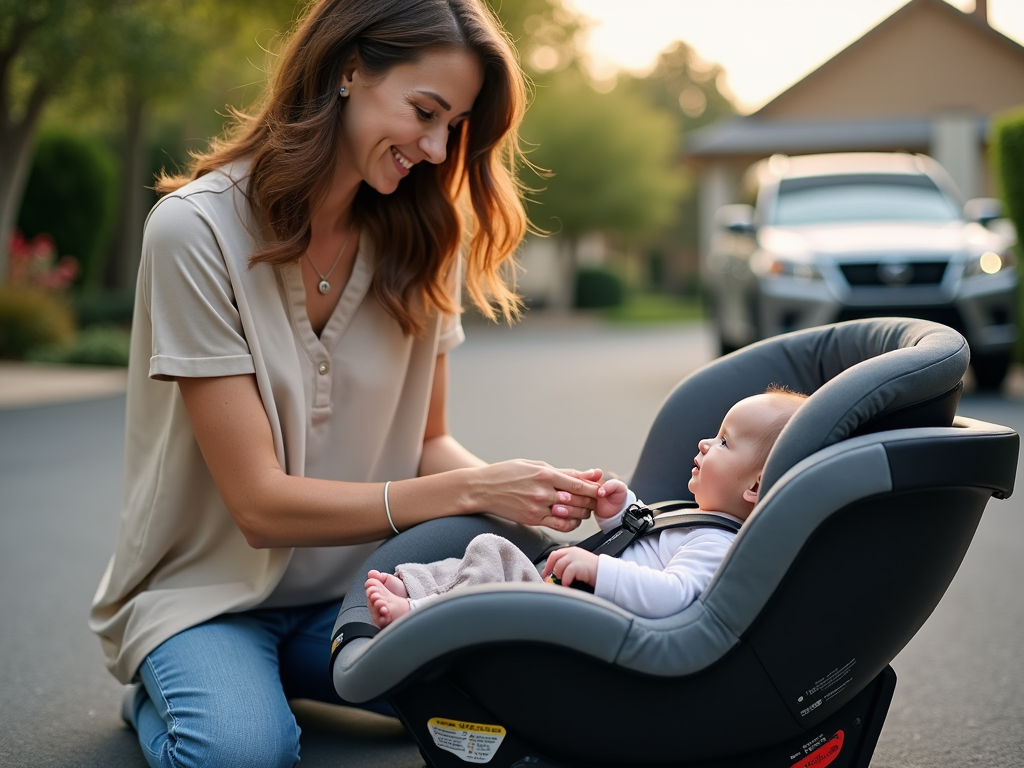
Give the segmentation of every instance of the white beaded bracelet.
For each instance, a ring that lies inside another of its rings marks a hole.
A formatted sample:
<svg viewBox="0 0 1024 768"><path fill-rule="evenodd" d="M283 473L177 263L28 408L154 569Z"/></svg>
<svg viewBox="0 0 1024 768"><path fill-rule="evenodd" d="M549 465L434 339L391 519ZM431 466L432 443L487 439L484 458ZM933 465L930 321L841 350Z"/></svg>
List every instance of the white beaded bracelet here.
<svg viewBox="0 0 1024 768"><path fill-rule="evenodd" d="M399 531L395 525L392 518L389 505L388 491L391 481L386 481L384 488L384 501L387 518L390 525L395 534L399 534Z"/></svg>

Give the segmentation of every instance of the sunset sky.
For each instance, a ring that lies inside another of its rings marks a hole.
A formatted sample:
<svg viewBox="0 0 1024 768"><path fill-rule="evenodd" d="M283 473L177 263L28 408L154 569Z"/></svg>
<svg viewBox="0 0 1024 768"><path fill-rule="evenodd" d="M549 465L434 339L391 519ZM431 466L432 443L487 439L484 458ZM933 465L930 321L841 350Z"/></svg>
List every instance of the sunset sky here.
<svg viewBox="0 0 1024 768"><path fill-rule="evenodd" d="M594 21L589 36L589 49L598 73L617 67L641 72L650 68L659 51L679 38L692 45L705 60L721 64L727 72L726 84L743 112L753 111L833 56L904 5L906 0L565 0L566 4ZM1024 45L1024 0L988 0L989 24L1017 42ZM974 9L974 0L948 0L954 6L967 12Z"/></svg>

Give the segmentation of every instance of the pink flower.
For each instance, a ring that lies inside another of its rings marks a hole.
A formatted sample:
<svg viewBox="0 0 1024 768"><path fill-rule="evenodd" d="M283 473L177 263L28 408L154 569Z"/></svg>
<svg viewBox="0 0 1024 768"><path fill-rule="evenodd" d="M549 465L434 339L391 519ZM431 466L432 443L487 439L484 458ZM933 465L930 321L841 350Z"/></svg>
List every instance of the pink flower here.
<svg viewBox="0 0 1024 768"><path fill-rule="evenodd" d="M62 256L58 261L55 240L48 234L40 234L30 240L26 240L20 232L15 231L11 237L8 250L10 255L9 268L9 278L12 285L16 286L41 288L58 292L66 290L79 274L79 262L72 256Z"/></svg>

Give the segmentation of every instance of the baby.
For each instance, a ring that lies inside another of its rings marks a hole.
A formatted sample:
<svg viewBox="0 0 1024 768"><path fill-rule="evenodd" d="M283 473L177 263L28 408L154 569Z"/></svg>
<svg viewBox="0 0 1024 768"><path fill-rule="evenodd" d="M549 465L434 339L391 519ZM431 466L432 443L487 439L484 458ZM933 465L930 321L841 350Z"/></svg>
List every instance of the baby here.
<svg viewBox="0 0 1024 768"><path fill-rule="evenodd" d="M566 547L551 553L541 574L527 556L509 541L489 533L475 538L467 548L465 556L426 564L402 564L393 575L370 570L365 584L367 601L374 624L381 628L405 614L454 589L486 583L517 581L541 582L553 574L566 587L578 581L592 586L596 595L638 615L653 618L668 616L687 608L708 585L736 534L711 527L669 529L634 541L618 558L598 555L578 547ZM758 499L761 474L770 449L784 426L807 397L783 387L773 386L763 393L739 401L727 413L716 437L700 440L688 486L701 511L719 513L741 522L748 517ZM603 531L619 526L623 513L637 499L622 481L610 478L599 489L595 515Z"/></svg>

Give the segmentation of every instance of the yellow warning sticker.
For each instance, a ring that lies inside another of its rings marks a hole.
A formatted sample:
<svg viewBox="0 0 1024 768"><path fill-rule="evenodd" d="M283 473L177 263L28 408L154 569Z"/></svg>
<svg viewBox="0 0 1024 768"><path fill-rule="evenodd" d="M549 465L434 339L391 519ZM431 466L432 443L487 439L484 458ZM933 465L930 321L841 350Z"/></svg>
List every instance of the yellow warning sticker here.
<svg viewBox="0 0 1024 768"><path fill-rule="evenodd" d="M428 720L428 729L435 744L439 748L455 754L463 761L482 764L490 761L500 746L506 734L505 728L498 725L479 724L436 717Z"/></svg>

